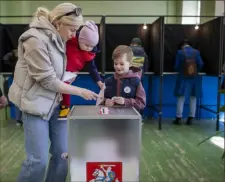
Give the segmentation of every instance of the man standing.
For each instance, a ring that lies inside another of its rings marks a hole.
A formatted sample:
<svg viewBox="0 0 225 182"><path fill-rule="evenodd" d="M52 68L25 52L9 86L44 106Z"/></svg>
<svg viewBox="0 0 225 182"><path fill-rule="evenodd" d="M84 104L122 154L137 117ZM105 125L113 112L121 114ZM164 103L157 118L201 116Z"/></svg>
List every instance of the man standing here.
<svg viewBox="0 0 225 182"><path fill-rule="evenodd" d="M175 69L178 73L177 79L174 92L177 99L176 119L172 123L180 125L181 123L182 116L184 103L185 101L185 96L186 92L190 97L189 104L189 115L186 123L187 125L191 125L193 120L195 116L196 108L196 98L200 96L201 94L201 83L199 79L198 73L199 73L203 65L203 64L199 51L191 47L191 43L187 40L183 40L181 44L181 50L178 50L176 57L176 60Z"/></svg>
<svg viewBox="0 0 225 182"><path fill-rule="evenodd" d="M142 76L141 80L143 83L143 79L144 73L148 71L149 65L149 61L144 49L142 46L142 42L140 38L134 37L136 38L133 38L130 44L130 46L133 52L133 56L131 65L139 68L142 70ZM140 113L143 117L144 113L144 110L140 110Z"/></svg>
<svg viewBox="0 0 225 182"><path fill-rule="evenodd" d="M130 44L131 49L132 47L133 55L132 66L138 67L142 69L142 73L147 72L148 70L148 58L143 47L142 46L142 40L141 42L140 38L133 38Z"/></svg>

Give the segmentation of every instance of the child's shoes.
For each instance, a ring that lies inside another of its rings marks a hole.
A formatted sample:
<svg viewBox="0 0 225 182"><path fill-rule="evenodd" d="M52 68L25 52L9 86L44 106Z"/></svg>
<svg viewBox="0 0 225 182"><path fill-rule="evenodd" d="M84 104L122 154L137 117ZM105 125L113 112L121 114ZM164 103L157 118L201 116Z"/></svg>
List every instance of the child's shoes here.
<svg viewBox="0 0 225 182"><path fill-rule="evenodd" d="M59 117L58 119L61 120L66 120L68 115L70 111L70 107L62 105L60 108Z"/></svg>

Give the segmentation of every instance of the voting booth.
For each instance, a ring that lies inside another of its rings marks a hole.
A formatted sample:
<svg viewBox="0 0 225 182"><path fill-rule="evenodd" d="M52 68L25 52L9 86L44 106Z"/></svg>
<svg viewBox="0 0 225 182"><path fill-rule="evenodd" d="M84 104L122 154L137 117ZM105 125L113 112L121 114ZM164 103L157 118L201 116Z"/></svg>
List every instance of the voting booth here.
<svg viewBox="0 0 225 182"><path fill-rule="evenodd" d="M74 106L71 111L68 117L68 145L70 172L71 182L81 181L94 182L108 182L106 181L114 182L131 181L129 182L139 181L139 165L141 142L141 123L142 119L140 114L133 108L116 107L108 108L103 108L100 106ZM104 113L105 109L109 111Z"/></svg>

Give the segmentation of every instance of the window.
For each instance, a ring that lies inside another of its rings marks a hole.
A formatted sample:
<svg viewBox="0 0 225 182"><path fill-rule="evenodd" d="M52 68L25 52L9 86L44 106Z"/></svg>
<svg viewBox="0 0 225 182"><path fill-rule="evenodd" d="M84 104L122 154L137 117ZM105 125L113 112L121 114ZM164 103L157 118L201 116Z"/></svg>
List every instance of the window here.
<svg viewBox="0 0 225 182"><path fill-rule="evenodd" d="M201 5L201 1L199 0L197 1L183 1L182 8L183 6L182 11L182 15L185 16L200 16ZM182 24L199 24L200 22L200 17L182 17Z"/></svg>

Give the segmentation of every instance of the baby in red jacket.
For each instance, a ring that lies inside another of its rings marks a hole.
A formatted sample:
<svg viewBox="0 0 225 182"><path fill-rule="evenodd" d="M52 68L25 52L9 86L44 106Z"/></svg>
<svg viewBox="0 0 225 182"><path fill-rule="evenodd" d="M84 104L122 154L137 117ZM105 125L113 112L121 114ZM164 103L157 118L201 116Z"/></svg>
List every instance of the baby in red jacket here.
<svg viewBox="0 0 225 182"><path fill-rule="evenodd" d="M80 29L76 32L76 36L67 42L66 45L67 64L66 71L76 73L83 69L87 64L89 68L89 72L94 80L101 89L104 85L102 82L101 78L95 65L95 63L94 59L98 50L97 51L97 46L99 39L98 27L96 25L93 21L86 21L84 25L80 27ZM70 95L66 94L63 94L63 99L61 105L61 109L59 115L59 119L66 119L68 114L70 110ZM69 82L66 83L70 84Z"/></svg>

